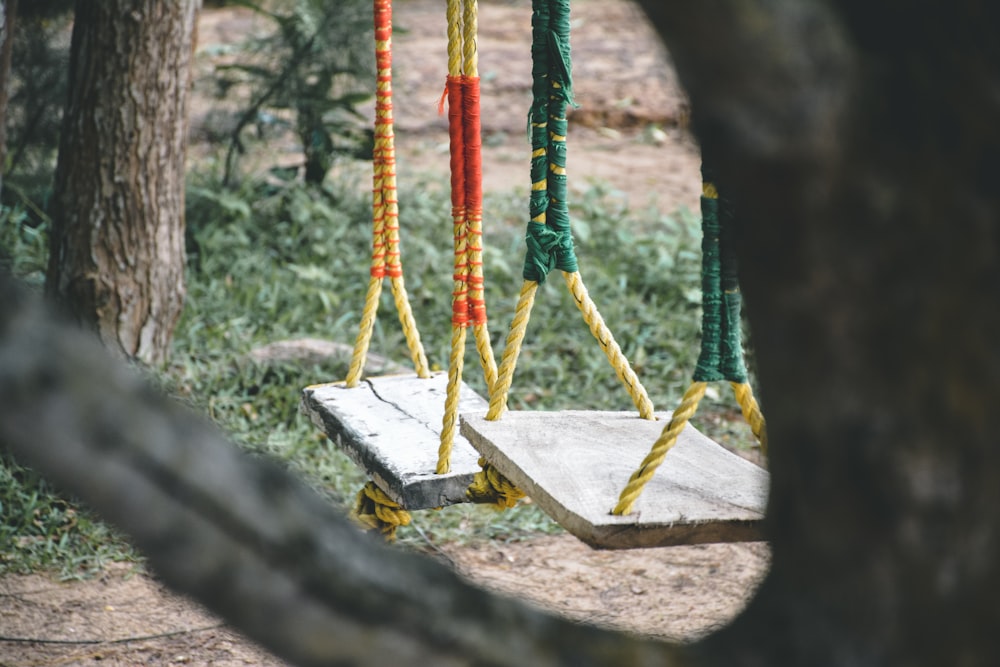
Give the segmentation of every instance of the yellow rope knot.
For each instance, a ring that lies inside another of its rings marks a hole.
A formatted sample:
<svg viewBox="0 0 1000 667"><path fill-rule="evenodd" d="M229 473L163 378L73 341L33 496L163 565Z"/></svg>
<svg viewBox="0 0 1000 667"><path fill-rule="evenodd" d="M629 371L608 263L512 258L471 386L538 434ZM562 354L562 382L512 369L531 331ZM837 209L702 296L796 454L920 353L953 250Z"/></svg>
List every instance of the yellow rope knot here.
<svg viewBox="0 0 1000 667"><path fill-rule="evenodd" d="M496 505L496 509L513 508L519 499L525 497L525 493L518 488L483 458L479 458L479 463L481 470L475 474L472 482L465 493L471 502Z"/></svg>
<svg viewBox="0 0 1000 667"><path fill-rule="evenodd" d="M409 525L412 519L411 515L398 503L393 500L373 482L368 482L357 495L353 515L358 521L372 531L377 531L390 541L395 539L395 533L398 527Z"/></svg>

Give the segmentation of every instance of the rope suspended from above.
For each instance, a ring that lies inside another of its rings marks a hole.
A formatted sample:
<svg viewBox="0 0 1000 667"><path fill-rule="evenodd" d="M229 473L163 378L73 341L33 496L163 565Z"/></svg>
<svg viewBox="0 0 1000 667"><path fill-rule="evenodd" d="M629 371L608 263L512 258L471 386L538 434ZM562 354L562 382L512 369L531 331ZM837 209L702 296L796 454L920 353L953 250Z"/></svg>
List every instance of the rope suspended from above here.
<svg viewBox="0 0 1000 667"><path fill-rule="evenodd" d="M449 377L436 470L437 475L450 471L450 461L459 419L458 410L464 363L467 329L472 326L487 388L491 389L496 380L497 370L487 325L483 270L483 210L480 99L480 83L477 52L478 6L476 0L447 0L448 33L448 72L442 104L447 100L449 121L452 213L454 244L454 263L452 305L452 333L449 363Z"/></svg>
<svg viewBox="0 0 1000 667"><path fill-rule="evenodd" d="M765 421L748 381L743 351L740 314L742 301L738 280L738 269L734 246L732 209L728 201L720 196L711 172L703 167L702 224L702 343L692 382L670 420L639 467L632 475L611 513L619 515L629 514L645 487L678 439L681 432L695 414L709 382L724 380L730 383L743 414L766 457L767 445Z"/></svg>
<svg viewBox="0 0 1000 667"><path fill-rule="evenodd" d="M374 0L375 49L377 72L375 125L373 161L373 242L369 284L359 330L346 380L346 386L355 388L360 380L373 333L384 279L389 278L395 304L407 344L417 375L422 378L430 377L429 367L412 312L405 287L400 249L399 214L395 166L394 123L392 101L392 0Z"/></svg>
<svg viewBox="0 0 1000 667"><path fill-rule="evenodd" d="M553 269L562 270L568 287L590 330L604 351L617 376L629 393L642 419L653 419L653 406L645 390L589 295L579 272L570 222L567 183L567 106L573 103L569 0L534 0L532 17L533 101L528 114L528 129L531 145L529 216L526 233L526 252L523 273L524 282L499 368L497 382L490 392L490 407L487 418L496 421L505 411L515 368L538 287Z"/></svg>

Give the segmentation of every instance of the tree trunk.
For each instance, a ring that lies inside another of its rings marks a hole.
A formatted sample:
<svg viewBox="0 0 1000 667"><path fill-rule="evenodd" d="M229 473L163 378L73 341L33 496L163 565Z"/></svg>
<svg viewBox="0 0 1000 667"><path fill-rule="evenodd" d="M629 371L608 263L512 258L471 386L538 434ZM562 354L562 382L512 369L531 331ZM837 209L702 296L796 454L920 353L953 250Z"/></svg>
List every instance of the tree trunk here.
<svg viewBox="0 0 1000 667"><path fill-rule="evenodd" d="M200 1L78 0L71 50L69 94L63 125L57 169L47 292L62 302L78 321L96 330L109 348L151 365L164 362L184 300L184 171L187 128L186 112L196 16Z"/></svg>
<svg viewBox="0 0 1000 667"><path fill-rule="evenodd" d="M7 115L13 45L13 32L16 24L18 0L0 0L0 193L2 193L3 177L6 170L7 158Z"/></svg>
<svg viewBox="0 0 1000 667"><path fill-rule="evenodd" d="M996 421L1000 387L1000 94L1000 5L990 0L905 3L889 1L719 0L693 3L642 1L667 42L692 103L694 128L706 159L715 165L738 210L739 254L772 452L768 529L773 546L773 569L751 606L734 625L705 644L720 665L993 665L1000 655L1000 454Z"/></svg>

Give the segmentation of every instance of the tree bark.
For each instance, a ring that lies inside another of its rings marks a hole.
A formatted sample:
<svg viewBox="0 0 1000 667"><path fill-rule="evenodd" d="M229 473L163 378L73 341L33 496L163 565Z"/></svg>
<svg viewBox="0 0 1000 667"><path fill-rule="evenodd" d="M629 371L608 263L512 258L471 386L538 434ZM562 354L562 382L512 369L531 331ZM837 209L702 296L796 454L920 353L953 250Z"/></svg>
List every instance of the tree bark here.
<svg viewBox="0 0 1000 667"><path fill-rule="evenodd" d="M996 423L1000 383L1000 308L996 307L1000 276L1000 50L995 35L1000 6L986 0L920 3L795 0L716 0L680 4L643 0L642 4L666 40L691 100L694 127L706 159L714 164L738 211L739 255L771 446L772 487L768 520L774 567L754 601L735 625L705 642L714 661L730 665L990 665L1000 656L1000 607L994 598L1000 584L1000 459Z"/></svg>
<svg viewBox="0 0 1000 667"><path fill-rule="evenodd" d="M63 123L56 177L50 259L46 291L62 302L78 321L96 330L111 350L152 365L164 362L184 300L184 170L187 129L186 112L196 16L201 0L138 2L134 0L78 0L71 49L69 95Z"/></svg>

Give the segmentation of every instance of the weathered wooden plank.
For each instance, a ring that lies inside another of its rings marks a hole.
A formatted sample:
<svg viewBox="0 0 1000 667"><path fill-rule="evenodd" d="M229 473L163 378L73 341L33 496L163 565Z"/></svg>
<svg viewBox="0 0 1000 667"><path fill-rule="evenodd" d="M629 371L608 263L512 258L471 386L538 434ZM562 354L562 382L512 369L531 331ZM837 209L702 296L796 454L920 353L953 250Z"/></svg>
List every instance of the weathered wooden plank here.
<svg viewBox="0 0 1000 667"><path fill-rule="evenodd" d="M353 388L346 388L342 382L309 386L303 390L302 409L318 427L325 431L388 495L408 509L416 510L465 502L465 492L479 468L478 455L466 438L456 435L449 474L435 475L447 386L447 373L437 373L424 380L413 374L368 378ZM460 394L460 411L486 411L487 402L463 382Z"/></svg>
<svg viewBox="0 0 1000 667"><path fill-rule="evenodd" d="M660 433L670 414L660 414L657 421L639 419L634 413L574 411L552 412L512 411L497 421L486 421L483 412L462 414L462 432L483 455L557 522L587 544L599 548L631 548L714 542L754 541L762 539L760 529L765 510L769 481L768 472L728 451L688 425L628 516L615 516L610 513L629 478Z"/></svg>

